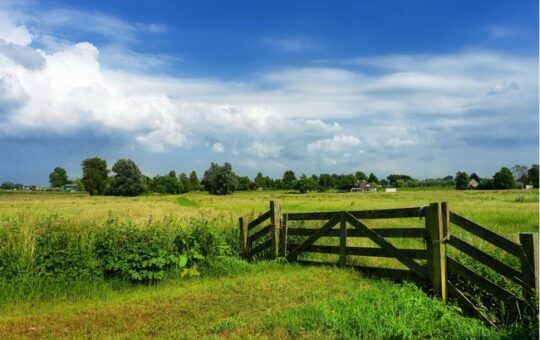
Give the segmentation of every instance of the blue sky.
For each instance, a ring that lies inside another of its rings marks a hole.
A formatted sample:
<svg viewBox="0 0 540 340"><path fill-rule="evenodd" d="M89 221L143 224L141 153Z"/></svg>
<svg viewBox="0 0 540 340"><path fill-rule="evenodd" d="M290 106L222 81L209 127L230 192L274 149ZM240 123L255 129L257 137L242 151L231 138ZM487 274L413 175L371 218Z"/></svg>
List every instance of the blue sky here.
<svg viewBox="0 0 540 340"><path fill-rule="evenodd" d="M46 184L49 172L56 166L65 167L71 177L80 176L80 162L86 157L101 156L111 164L119 158L133 158L147 175L196 170L202 174L211 161L230 161L238 174L253 176L259 171L278 178L288 169L303 173L367 171L383 177L391 173L405 173L419 178L442 176L464 170L489 177L502 166L538 163L538 6L537 2L479 1L388 1L382 2L264 1L49 1L7 1L0 2L0 181Z"/></svg>

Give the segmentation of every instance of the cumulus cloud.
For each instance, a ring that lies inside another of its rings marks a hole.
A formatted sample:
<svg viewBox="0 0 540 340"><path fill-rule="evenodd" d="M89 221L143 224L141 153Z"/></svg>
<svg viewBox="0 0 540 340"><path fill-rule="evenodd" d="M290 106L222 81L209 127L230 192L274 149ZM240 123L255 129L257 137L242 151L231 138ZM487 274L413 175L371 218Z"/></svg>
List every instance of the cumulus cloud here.
<svg viewBox="0 0 540 340"><path fill-rule="evenodd" d="M150 65L168 61L166 57L133 53L122 47L99 47L90 42L71 42L55 38L53 29L45 34L55 49L43 51L34 46L28 26L0 17L0 139L22 139L37 133L73 139L82 129L100 136L111 136L127 145L136 144L151 152L160 153L207 144L219 139L210 149L217 153L225 152L225 145L231 145L231 151L246 167L263 161L274 169L286 168L287 164L316 169L321 160L330 165L344 164L353 168L360 154L377 166L386 169L399 163L383 162L380 158L397 156L390 150L406 146L421 158L427 145L433 150L483 144L477 139L494 138L501 141L518 138L521 142L536 143L538 130L538 61L534 58L487 51L437 55L395 55L353 59L340 66L283 68L261 73L246 81L145 75L119 67L104 67L103 61L116 59L118 63ZM136 31L155 32L161 27L132 24L103 16L94 19L118 33L114 39L128 41L136 39ZM70 25L68 12L53 12L44 18L44 25ZM379 66L381 72L363 72L363 67Z"/></svg>

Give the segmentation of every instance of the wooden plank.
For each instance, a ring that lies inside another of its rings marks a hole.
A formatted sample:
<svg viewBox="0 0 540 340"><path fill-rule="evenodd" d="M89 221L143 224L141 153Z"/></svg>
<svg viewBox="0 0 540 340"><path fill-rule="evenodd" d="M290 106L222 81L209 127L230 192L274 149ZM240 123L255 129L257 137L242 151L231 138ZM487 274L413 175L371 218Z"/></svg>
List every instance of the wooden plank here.
<svg viewBox="0 0 540 340"><path fill-rule="evenodd" d="M415 207L411 208L384 209L374 210L348 211L348 213L359 219L376 219L399 218L405 218L420 217L424 216L423 207ZM304 213L289 213L289 221L310 220L328 220L342 212L308 212Z"/></svg>
<svg viewBox="0 0 540 340"><path fill-rule="evenodd" d="M381 248L369 247L346 247L346 254L349 255L359 256L376 257L392 258L393 256L388 253L388 252ZM304 250L304 252L322 253L335 254L340 254L341 249L340 246L318 245L311 245ZM399 252L404 256L416 259L427 259L427 254L426 250L420 249L398 249L398 253ZM294 244L290 244L291 249L300 245Z"/></svg>
<svg viewBox="0 0 540 340"><path fill-rule="evenodd" d="M503 288L499 286L491 281L481 276L465 266L450 257L447 257L447 264L449 269L459 275L468 280L482 289L496 297L497 297L508 303L509 306L515 306L514 302L518 302L521 306L525 306L525 302Z"/></svg>
<svg viewBox="0 0 540 340"><path fill-rule="evenodd" d="M272 225L267 225L269 226L266 226L249 237L249 241L253 243L254 242L263 237L269 235L272 229Z"/></svg>
<svg viewBox="0 0 540 340"><path fill-rule="evenodd" d="M268 211L263 214L259 216L248 224L248 229L250 230L256 227L260 224L271 217L271 211Z"/></svg>
<svg viewBox="0 0 540 340"><path fill-rule="evenodd" d="M347 266L347 268L351 268L367 275L392 279L392 280L403 281L405 280L414 281L418 280L418 278L412 271L403 269L384 268L378 267L362 266L358 266ZM296 262L303 265L316 266L335 266L335 264L325 262L317 261L303 260L299 260Z"/></svg>
<svg viewBox="0 0 540 340"><path fill-rule="evenodd" d="M425 232L425 228L370 228L385 238L424 238ZM288 231L289 235L296 236L310 236L315 233L319 229L311 228L290 228L289 226ZM347 232L347 237L367 237L367 235L360 230L356 229L349 229ZM340 231L336 229L332 229L325 237L340 237Z"/></svg>
<svg viewBox="0 0 540 340"><path fill-rule="evenodd" d="M340 216L340 238L339 255L340 255L339 259L339 263L340 267L344 267L346 265L347 247L347 225L346 216L342 213Z"/></svg>
<svg viewBox="0 0 540 340"><path fill-rule="evenodd" d="M428 237L426 238L427 254L427 266L434 294L439 297L445 302L447 297L446 280L446 254L445 237L443 223L443 215L447 215L448 211L446 205L444 206L445 210L443 213L443 206L436 203L431 203L426 211L426 216L425 220L426 230Z"/></svg>
<svg viewBox="0 0 540 340"><path fill-rule="evenodd" d="M450 212L450 222L481 238L486 241L510 253L511 254L520 258L522 257L522 251L520 245L497 234L455 213Z"/></svg>
<svg viewBox="0 0 540 340"><path fill-rule="evenodd" d="M283 214L280 235L280 256L284 258L287 254L287 249L288 229L288 214Z"/></svg>
<svg viewBox="0 0 540 340"><path fill-rule="evenodd" d="M270 213L271 211L270 219L272 227L272 232L271 237L273 245L273 257L276 258L279 256L279 234L281 222L280 215L280 206L279 202L275 201L270 201Z"/></svg>
<svg viewBox="0 0 540 340"><path fill-rule="evenodd" d="M427 279L427 274L424 268L412 259L399 253L399 250L374 231L358 220L352 215L347 213L347 219L350 224L354 227L366 233L368 238L384 249L391 255L397 259L411 270L422 279Z"/></svg>
<svg viewBox="0 0 540 340"><path fill-rule="evenodd" d="M529 289L529 291L524 291L524 296L530 301L538 298L539 294L539 258L538 237L538 233L520 233L520 241L524 254L524 255L521 259L521 267L522 277ZM531 294L530 290L534 291Z"/></svg>
<svg viewBox="0 0 540 340"><path fill-rule="evenodd" d="M459 250L483 264L525 288L529 287L523 280L520 272L500 261L488 254L476 248L465 241L454 235L447 243Z"/></svg>
<svg viewBox="0 0 540 340"><path fill-rule="evenodd" d="M248 246L249 242L248 237L248 220L243 217L239 217L240 236L242 247L242 254L244 258L248 258Z"/></svg>
<svg viewBox="0 0 540 340"><path fill-rule="evenodd" d="M336 215L331 219L321 228L316 233L312 235L301 245L292 250L288 255L287 258L290 261L295 260L300 252L304 251L308 247L312 245L315 241L325 234L340 221L340 216Z"/></svg>
<svg viewBox="0 0 540 340"><path fill-rule="evenodd" d="M462 292L449 281L447 281L448 292L449 296L454 298L458 300L463 304L473 310L477 312L483 320L489 323L492 327L496 327L492 320L479 308Z"/></svg>
<svg viewBox="0 0 540 340"><path fill-rule="evenodd" d="M272 245L272 240L266 240L266 241L260 244L252 249L251 250L249 254L250 258L263 251L271 247Z"/></svg>

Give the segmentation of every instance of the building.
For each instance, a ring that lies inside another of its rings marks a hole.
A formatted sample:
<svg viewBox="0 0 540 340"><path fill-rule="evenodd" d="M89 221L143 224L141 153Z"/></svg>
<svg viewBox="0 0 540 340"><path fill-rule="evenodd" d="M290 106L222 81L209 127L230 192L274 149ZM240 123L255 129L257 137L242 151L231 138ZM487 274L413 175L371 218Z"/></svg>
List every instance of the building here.
<svg viewBox="0 0 540 340"><path fill-rule="evenodd" d="M350 190L350 192L375 192L377 191L377 187L374 185L370 183L365 180L361 180L363 181L357 181L357 182L354 187L353 186Z"/></svg>

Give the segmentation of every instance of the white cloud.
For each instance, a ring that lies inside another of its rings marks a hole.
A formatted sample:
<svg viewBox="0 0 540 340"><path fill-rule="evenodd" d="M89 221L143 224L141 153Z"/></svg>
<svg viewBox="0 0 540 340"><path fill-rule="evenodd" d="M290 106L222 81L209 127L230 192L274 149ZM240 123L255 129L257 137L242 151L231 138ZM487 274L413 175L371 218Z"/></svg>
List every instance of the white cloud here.
<svg viewBox="0 0 540 340"><path fill-rule="evenodd" d="M223 153L225 152L225 148L223 144L221 143L214 143L211 148L214 153Z"/></svg>
<svg viewBox="0 0 540 340"><path fill-rule="evenodd" d="M399 137L395 137L388 139L385 143L386 146L394 148L398 148L404 146L412 146L417 144L417 142L413 140L409 139L403 139Z"/></svg>

